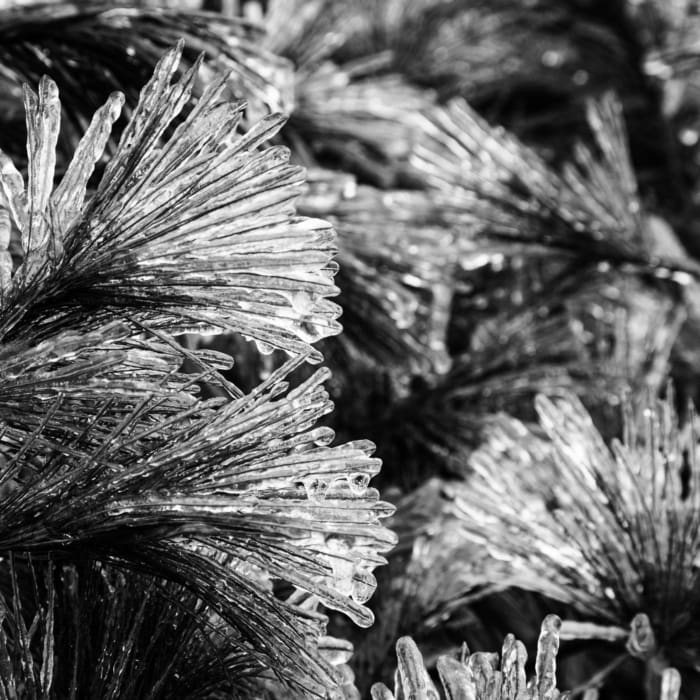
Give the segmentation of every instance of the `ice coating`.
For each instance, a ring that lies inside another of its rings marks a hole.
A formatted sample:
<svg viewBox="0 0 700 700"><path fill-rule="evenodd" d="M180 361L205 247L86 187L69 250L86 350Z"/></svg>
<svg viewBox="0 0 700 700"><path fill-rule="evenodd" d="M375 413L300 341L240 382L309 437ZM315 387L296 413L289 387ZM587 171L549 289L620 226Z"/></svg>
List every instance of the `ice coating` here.
<svg viewBox="0 0 700 700"><path fill-rule="evenodd" d="M555 615L548 615L543 621L537 647L537 654L535 662L537 697L543 700L556 700L559 694L556 688L556 659L559 647L559 631L561 627L561 620Z"/></svg>
<svg viewBox="0 0 700 700"><path fill-rule="evenodd" d="M2 204L3 199L0 195L0 289L3 293L10 287L13 267L13 261L9 249L11 234L11 226L10 213Z"/></svg>
<svg viewBox="0 0 700 700"><path fill-rule="evenodd" d="M60 105L57 85L45 75L40 81L37 95L25 84L24 89L24 100L26 113L28 166L27 201L29 217L28 229L22 230L22 246L26 254L31 250L44 248L49 238L47 206L52 189L56 160L56 147L60 125Z"/></svg>
<svg viewBox="0 0 700 700"><path fill-rule="evenodd" d="M680 697L681 683L681 676L678 670L674 668L667 668L662 672L661 691L660 700L676 700Z"/></svg>
<svg viewBox="0 0 700 700"><path fill-rule="evenodd" d="M114 93L108 99L105 105L96 112L87 130L80 141L72 159L60 183L55 189L51 199L57 218L54 224L56 228L56 235L62 236L65 228L82 211L89 179L95 166L102 156L114 123L120 115L124 102L124 96L120 93Z"/></svg>

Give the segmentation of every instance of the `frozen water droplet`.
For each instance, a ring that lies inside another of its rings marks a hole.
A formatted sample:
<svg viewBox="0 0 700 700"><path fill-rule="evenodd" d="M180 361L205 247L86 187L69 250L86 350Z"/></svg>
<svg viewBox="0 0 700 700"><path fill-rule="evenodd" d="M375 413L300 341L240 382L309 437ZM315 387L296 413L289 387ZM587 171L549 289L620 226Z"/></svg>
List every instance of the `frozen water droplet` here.
<svg viewBox="0 0 700 700"><path fill-rule="evenodd" d="M323 447L330 445L333 441L335 434L332 429L319 429L314 435L314 443L316 446Z"/></svg>
<svg viewBox="0 0 700 700"><path fill-rule="evenodd" d="M543 65L547 67L553 68L560 67L564 62L565 57L563 52L550 49L545 51L542 55L541 60Z"/></svg>
<svg viewBox="0 0 700 700"><path fill-rule="evenodd" d="M683 128L679 134L679 138L682 144L688 147L696 145L700 139L700 132L694 129L690 128Z"/></svg>
<svg viewBox="0 0 700 700"><path fill-rule="evenodd" d="M370 476L365 473L357 473L349 476L348 479L348 483L352 492L357 495L363 495L369 486Z"/></svg>
<svg viewBox="0 0 700 700"><path fill-rule="evenodd" d="M254 339L254 342L259 352L263 355L271 355L274 350L273 346L265 342L258 339Z"/></svg>
<svg viewBox="0 0 700 700"><path fill-rule="evenodd" d="M353 647L351 643L345 640L327 636L319 638L319 648L324 658L330 663L335 666L347 663L352 659Z"/></svg>
<svg viewBox="0 0 700 700"><path fill-rule="evenodd" d="M332 563L334 586L337 591L342 595L349 596L353 596L354 590L353 580L354 568L354 561L343 558L333 558Z"/></svg>
<svg viewBox="0 0 700 700"><path fill-rule="evenodd" d="M586 85L589 79L589 73L582 69L578 69L571 78L575 85L580 86Z"/></svg>
<svg viewBox="0 0 700 700"><path fill-rule="evenodd" d="M352 598L357 602L363 604L367 602L371 597L376 589L376 578L369 572L360 570L355 572L352 582Z"/></svg>
<svg viewBox="0 0 700 700"><path fill-rule="evenodd" d="M292 307L298 314L303 315L310 314L313 310L317 303L317 296L304 291L300 291L290 294L288 297Z"/></svg>
<svg viewBox="0 0 700 700"><path fill-rule="evenodd" d="M329 486L328 482L322 480L315 477L302 481L308 497L311 500L315 500L319 501L325 499Z"/></svg>

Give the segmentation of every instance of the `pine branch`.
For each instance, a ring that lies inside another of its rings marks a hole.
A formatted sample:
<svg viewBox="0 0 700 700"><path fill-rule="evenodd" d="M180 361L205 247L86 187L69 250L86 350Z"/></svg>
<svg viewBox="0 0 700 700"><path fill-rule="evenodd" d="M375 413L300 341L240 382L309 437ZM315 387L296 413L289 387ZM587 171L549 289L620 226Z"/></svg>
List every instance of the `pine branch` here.
<svg viewBox="0 0 700 700"><path fill-rule="evenodd" d="M182 44L161 58L93 194L86 199L87 186L124 98L114 94L92 121L59 185L52 187L60 109L56 84L43 77L37 96L26 87L29 168L27 181L3 154L1 184L5 254L0 309L0 375L3 379L0 551L35 577L30 559L50 558L69 570L86 561L107 581L129 580L103 633L102 657L87 693L136 697L157 671L164 675L154 694L172 686L178 663L146 669L129 685L123 674L133 663L143 626L167 601L163 624L181 614L206 630L213 620L220 650L213 657L202 649L210 640L177 643L178 654L195 653L192 670L196 678L218 656L221 668L212 688L221 688L246 677L268 677L305 696L319 696L348 681L328 657L342 653L325 636L325 619L317 604L343 612L360 625L370 625L373 616L364 605L376 586L372 572L394 539L378 522L392 511L367 484L379 467L366 440L332 447L333 431L312 426L332 408L322 384L329 373L318 372L291 391L283 378L312 355L311 342L337 330L337 308L323 298L334 293L333 232L326 222L295 216L293 204L303 185L302 169L289 165L286 149L261 147L284 121L273 115L240 136L235 134L244 106L224 101L225 77L212 82L179 126L167 130L189 101L199 64L174 81ZM167 334L195 328L237 331L265 348L280 347L297 356L246 395L219 374L231 361L215 352L180 349ZM48 670L34 677L35 666L76 668L94 658L75 646L53 647L48 620L41 650L32 645L20 599L26 589L8 570L15 608L5 623L17 629L24 659L17 682L45 690ZM202 381L217 384L223 397L200 401L195 394ZM44 620L52 608L35 595L33 606ZM77 681L66 675L60 681L68 694ZM187 375L180 369L185 358L196 373ZM165 658L143 650L154 663Z"/></svg>
<svg viewBox="0 0 700 700"><path fill-rule="evenodd" d="M694 436L680 433L671 401L624 405L624 442L614 441L609 451L582 405L571 396L550 399L538 397L537 408L545 437L506 416L492 426L488 440L469 460L475 472L469 483L450 485L455 514L462 519L463 535L485 547L481 561L474 571L474 583L510 585L539 592L569 604L594 621L626 627L637 612L647 613L650 636L641 651L628 646L632 655L648 662L653 673L659 655L682 671L694 667L698 652L695 632L680 621L697 606L697 573L693 563L698 554L698 512Z"/></svg>
<svg viewBox="0 0 700 700"><path fill-rule="evenodd" d="M269 112L291 110L289 89L291 70L289 63L259 48L262 31L245 21L210 13L144 7L142 3L125 1L116 5L111 2L72 3L61 2L40 3L20 8L0 10L0 78L17 87L25 81L35 85L45 73L56 82L62 95L63 137L59 145L62 154L69 155L96 109L101 105L106 95L115 90L126 91L128 105L136 102L139 87L149 79L163 52L181 38L186 40L185 59L187 68L194 65L198 54L204 51L211 66L230 75L226 88L238 97L245 96L257 118ZM24 140L18 128L5 127L0 138L0 148L20 159L24 155L13 149ZM4 95L14 94L16 105L21 101L21 93L10 86ZM210 67L203 72L210 76Z"/></svg>
<svg viewBox="0 0 700 700"><path fill-rule="evenodd" d="M449 656L440 656L437 661L437 671L447 698L463 698L467 700L563 700L580 696L578 691L561 693L556 687L556 668L560 637L561 621L554 615L548 615L542 623L535 662L535 676L527 682L526 673L527 652L524 645L511 634L505 638L500 658L498 654L479 652L469 653L464 644L459 660ZM394 693L382 684L375 684L372 689L372 700L394 700L400 697L421 698L427 700L439 700L440 694L430 678L423 657L411 637L402 637L396 644L398 667ZM674 668L668 668L663 671L659 700L677 700L680 696L680 676ZM584 696L588 700L597 700L598 694L596 688L588 688Z"/></svg>
<svg viewBox="0 0 700 700"><path fill-rule="evenodd" d="M506 252L539 255L555 253L571 255L583 263L604 262L637 270L652 270L661 277L675 276L681 283L698 276L695 262L661 257L654 240L655 230L644 216L638 199L636 182L629 158L619 103L609 94L600 101L589 103L588 116L599 155L583 145L576 147L574 161L557 174L548 166L542 157L500 128L490 126L463 102L456 100L425 115L422 126L427 138L416 145L411 162L423 176L427 184L438 192L457 225L481 242L479 253Z"/></svg>
<svg viewBox="0 0 700 700"><path fill-rule="evenodd" d="M189 100L197 71L196 65L171 85L182 47L166 53L149 81L93 196L85 200L86 187L95 162L99 158L123 98L117 94L96 114L60 184L51 193L59 112L57 88L49 79L42 79L38 98L27 88L30 169L26 190L21 175L4 155L1 187L20 240L22 262L14 271L6 260L0 331L4 340L41 340L63 327L91 328L117 316L173 333L196 329L239 331L262 346L306 353L310 342L339 331L337 307L324 298L334 293L333 232L325 222L294 216L293 202L302 190L303 171L288 164L285 149L259 147L279 129L284 119L276 115L265 119L241 137L233 136L241 118L242 104L222 102L225 79L214 80L185 120L161 146L163 133Z"/></svg>
<svg viewBox="0 0 700 700"><path fill-rule="evenodd" d="M527 655L524 645L515 639L513 635L508 635L504 641L500 662L497 654L478 652L470 654L464 648L460 660L443 656L437 662L440 679L448 698L471 698L479 700L556 700L569 697L556 689L556 658L559 646L559 629L562 623L555 615L549 615L542 623L535 664L535 677L527 683L525 667ZM439 700L440 694L428 675L423 659L414 641L409 637L402 637L397 643L396 650L399 663L395 690L393 694L384 684L376 684L372 689L372 700L395 700L400 697L412 697Z"/></svg>
<svg viewBox="0 0 700 700"><path fill-rule="evenodd" d="M33 441L45 438L45 429L11 450L8 446L0 480L9 487L0 510L0 551L51 555L68 561L86 558L173 582L193 594L235 630L237 655L246 654L286 682L316 693L333 683L328 670L307 645L305 635L319 636L319 622L294 603L275 599L268 586L277 579L312 593L328 607L345 612L358 624L369 625L373 617L363 605L375 586L370 571L384 560L378 555L394 542L389 532L379 527L378 518L392 512L366 484L378 468L378 462L367 457L372 445L362 442L327 448L333 432L311 427L330 407L322 387L323 371L285 396L280 380L289 367L247 396L222 406L201 407L197 417L185 409L160 426L155 422L160 403L156 396L138 407L140 424L130 416L113 427L108 441L93 445L81 435L57 445L38 469ZM47 408L49 414L61 408L60 398Z"/></svg>

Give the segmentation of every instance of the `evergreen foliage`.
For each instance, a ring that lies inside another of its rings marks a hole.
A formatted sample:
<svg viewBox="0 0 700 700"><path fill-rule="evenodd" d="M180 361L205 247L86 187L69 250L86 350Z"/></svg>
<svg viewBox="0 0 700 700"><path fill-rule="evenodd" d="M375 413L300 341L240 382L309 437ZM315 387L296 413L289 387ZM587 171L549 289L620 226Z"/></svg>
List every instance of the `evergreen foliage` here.
<svg viewBox="0 0 700 700"><path fill-rule="evenodd" d="M537 700L638 698L680 700L700 693L700 556L696 403L700 394L700 228L700 7L695 0L251 0L116 0L91 3L0 0L0 698L270 698Z"/></svg>

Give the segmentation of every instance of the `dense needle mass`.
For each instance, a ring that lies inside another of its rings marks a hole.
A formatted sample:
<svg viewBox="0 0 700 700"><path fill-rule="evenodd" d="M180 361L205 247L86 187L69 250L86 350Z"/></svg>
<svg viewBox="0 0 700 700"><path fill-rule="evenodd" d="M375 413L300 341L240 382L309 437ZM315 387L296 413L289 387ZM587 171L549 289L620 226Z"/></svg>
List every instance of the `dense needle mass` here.
<svg viewBox="0 0 700 700"><path fill-rule="evenodd" d="M67 672L95 653L71 636L70 621L55 600L77 600L81 592L104 601L104 586L116 592L108 606L116 618L104 631L103 661L81 691L134 698L148 678L163 677L153 693L172 688L179 661L169 665L146 646L142 628L160 610L164 619L156 623L156 636L170 624L195 636L176 653L194 654L190 675L202 674L212 661L204 652L208 643L218 650L216 692L259 677L276 678L294 692L320 697L343 680L333 666L349 653L325 635L326 619L317 604L346 613L357 625L371 625L372 614L364 605L376 586L372 572L395 539L378 521L393 511L368 484L380 467L367 440L332 446L333 430L313 426L332 406L323 387L325 369L290 390L285 376L306 359L321 359L310 343L337 330L337 307L325 298L334 293L334 233L327 222L296 216L293 205L303 182L303 170L289 164L286 148L263 146L284 120L272 115L242 134L237 131L244 105L223 99L224 78L212 82L179 125L166 130L188 102L199 64L174 81L182 46L162 57L95 189L86 192L124 98L116 93L94 117L58 185L52 186L61 109L56 84L44 77L36 94L27 86L28 182L4 154L0 178L7 247L15 240L15 255L3 259L0 366L2 435L0 549L5 557L1 573L6 605L5 634L19 637L25 660L8 656L13 676L4 679L10 697L25 685L48 696L64 697L78 681ZM246 395L219 373L231 366L231 357L210 350L185 351L170 334L192 329L235 330L265 348L280 347L296 356ZM90 634L97 634L99 609L73 605ZM30 643L31 609L42 622L40 648ZM131 642L119 652L107 638L130 630ZM201 398L203 383L218 397ZM137 654L153 662L138 668Z"/></svg>
<svg viewBox="0 0 700 700"><path fill-rule="evenodd" d="M700 216L700 10L696 0L132 0L95 2L0 0L0 698L272 700L309 697L406 699L553 700L566 694L586 700L689 700L700 693L697 576L698 512L692 415L677 425L671 400L657 403L672 379L681 406L700 395ZM509 633L501 655L465 650L492 649Z"/></svg>
<svg viewBox="0 0 700 700"><path fill-rule="evenodd" d="M485 443L469 459L474 473L468 482L446 486L452 514L458 518L463 536L480 546L486 566L475 565L471 573L473 585L515 586L566 602L590 620L623 628L642 624L638 614L645 614L650 631L644 644L627 643L631 655L682 668L695 665L693 620L699 606L697 558L700 551L700 505L693 433L681 432L670 401L625 403L624 438L607 447L581 403L572 394L537 398L536 405L544 435L505 415L492 423Z"/></svg>

